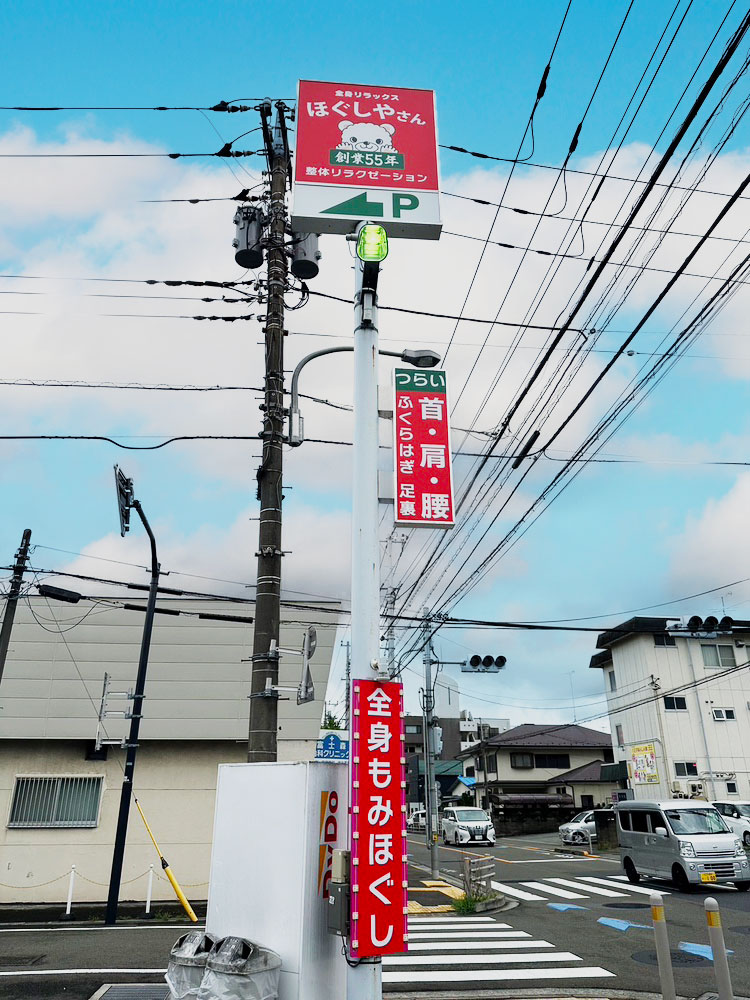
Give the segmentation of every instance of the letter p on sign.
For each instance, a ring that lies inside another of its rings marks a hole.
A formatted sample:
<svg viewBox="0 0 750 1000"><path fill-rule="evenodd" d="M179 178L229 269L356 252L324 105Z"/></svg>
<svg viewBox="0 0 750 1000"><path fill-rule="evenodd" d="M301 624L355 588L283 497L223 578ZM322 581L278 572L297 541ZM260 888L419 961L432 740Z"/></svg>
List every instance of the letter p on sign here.
<svg viewBox="0 0 750 1000"><path fill-rule="evenodd" d="M419 205L419 200L417 196L412 194L393 192L392 197L392 203L393 207L392 211L394 218L400 218L403 211L410 211L416 209Z"/></svg>

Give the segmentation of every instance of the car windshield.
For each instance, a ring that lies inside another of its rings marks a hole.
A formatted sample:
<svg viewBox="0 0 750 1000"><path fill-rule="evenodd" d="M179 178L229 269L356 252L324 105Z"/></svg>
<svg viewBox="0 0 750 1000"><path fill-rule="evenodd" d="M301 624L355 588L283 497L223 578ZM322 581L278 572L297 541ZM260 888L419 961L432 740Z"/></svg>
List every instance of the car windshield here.
<svg viewBox="0 0 750 1000"><path fill-rule="evenodd" d="M464 822L485 822L489 819L483 810L476 808L465 808L463 809L457 809L456 814L457 820Z"/></svg>
<svg viewBox="0 0 750 1000"><path fill-rule="evenodd" d="M575 823L583 822L587 815L588 815L588 811L585 811L578 814L571 820L568 822Z"/></svg>
<svg viewBox="0 0 750 1000"><path fill-rule="evenodd" d="M702 809L672 809L666 810L666 816L672 829L675 834L686 834L697 835L727 833L729 830L717 810L710 808Z"/></svg>
<svg viewBox="0 0 750 1000"><path fill-rule="evenodd" d="M736 804L735 807L742 817L746 818L750 818L750 804Z"/></svg>

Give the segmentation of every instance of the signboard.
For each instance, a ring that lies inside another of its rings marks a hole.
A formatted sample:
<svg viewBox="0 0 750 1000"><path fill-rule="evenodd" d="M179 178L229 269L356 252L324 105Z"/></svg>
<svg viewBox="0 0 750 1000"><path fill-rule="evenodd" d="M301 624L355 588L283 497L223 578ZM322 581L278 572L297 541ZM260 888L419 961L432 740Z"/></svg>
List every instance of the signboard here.
<svg viewBox="0 0 750 1000"><path fill-rule="evenodd" d="M455 524L450 443L450 431L445 371L395 368L394 373L394 481L395 525L451 528Z"/></svg>
<svg viewBox="0 0 750 1000"><path fill-rule="evenodd" d="M334 790L322 790L320 804L320 833L318 853L318 893L320 897L327 900L329 896L329 885L332 875L332 867L333 851L337 844L339 832L339 800L338 793Z"/></svg>
<svg viewBox="0 0 750 1000"><path fill-rule="evenodd" d="M344 761L348 760L349 752L349 741L341 738L335 733L332 732L316 742L316 759L331 760L340 760Z"/></svg>
<svg viewBox="0 0 750 1000"><path fill-rule="evenodd" d="M632 770L632 782L637 783L658 783L659 779L654 744L649 743L643 745L633 746L631 750Z"/></svg>
<svg viewBox="0 0 750 1000"><path fill-rule="evenodd" d="M407 890L408 886L403 715L403 689L400 683L359 680L353 682L352 703L351 830L351 956L357 958L403 952L407 950Z"/></svg>
<svg viewBox="0 0 750 1000"><path fill-rule="evenodd" d="M361 220L379 221L391 236L438 240L441 231L435 102L433 91L300 80L298 87L297 120L292 225L294 231L344 234L353 233Z"/></svg>

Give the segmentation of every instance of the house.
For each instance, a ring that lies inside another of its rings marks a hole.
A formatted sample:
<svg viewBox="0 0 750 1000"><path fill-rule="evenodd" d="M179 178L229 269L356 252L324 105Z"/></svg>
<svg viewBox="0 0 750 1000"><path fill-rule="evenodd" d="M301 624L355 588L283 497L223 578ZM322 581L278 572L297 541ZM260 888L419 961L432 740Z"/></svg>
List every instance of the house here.
<svg viewBox="0 0 750 1000"><path fill-rule="evenodd" d="M610 735L577 725L551 723L547 724L523 724L496 735L461 753L465 778L476 780L473 791L475 804L490 810L499 832L511 833L551 831L578 809L610 803L616 783L603 777L601 771L603 765L613 760Z"/></svg>
<svg viewBox="0 0 750 1000"><path fill-rule="evenodd" d="M637 616L598 636L596 653L591 658L590 667L602 672L617 763L616 776L634 798L705 797L709 799L750 799L750 676L747 670L750 622L709 616L704 620L695 615L688 620Z"/></svg>
<svg viewBox="0 0 750 1000"><path fill-rule="evenodd" d="M123 773L123 742L128 733L130 700L139 658L145 603L128 596L125 602L70 608L33 595L19 603L0 689L0 854L4 862L0 902L53 902L65 899L71 866L76 865L75 899L94 901L106 898ZM228 608L225 601L160 599L154 624L134 785L137 798L172 869L196 899L206 898L218 763L246 761L254 606ZM338 605L319 602L282 608L281 648L300 649L306 625L315 621L319 636L312 664L316 700L298 707L294 694L278 702L278 754L280 761L315 758L338 619ZM149 866L155 862L154 898L174 898L170 885L160 874L158 859L137 810L131 805L120 898L144 900ZM279 684L294 692L301 678L301 657L285 654L280 661ZM105 674L109 675L107 698L102 700Z"/></svg>

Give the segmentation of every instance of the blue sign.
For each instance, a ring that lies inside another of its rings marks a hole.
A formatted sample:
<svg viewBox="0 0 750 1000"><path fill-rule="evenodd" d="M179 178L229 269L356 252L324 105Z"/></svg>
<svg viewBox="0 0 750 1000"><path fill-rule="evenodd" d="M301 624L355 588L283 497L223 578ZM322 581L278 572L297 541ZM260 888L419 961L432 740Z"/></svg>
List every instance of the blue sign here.
<svg viewBox="0 0 750 1000"><path fill-rule="evenodd" d="M335 733L331 733L316 743L316 759L333 760L348 760L349 754L349 741L340 739Z"/></svg>

